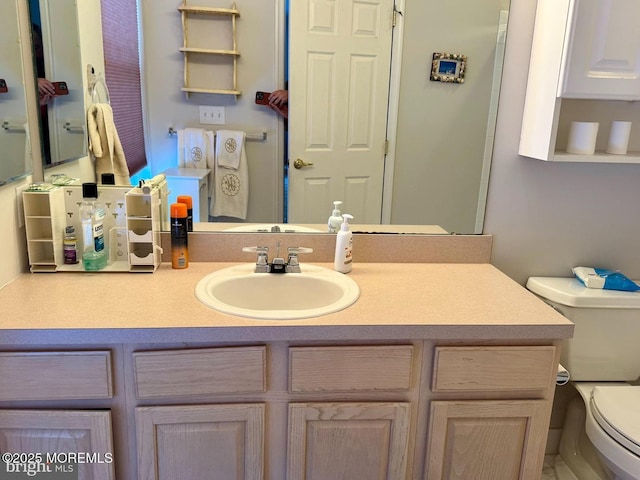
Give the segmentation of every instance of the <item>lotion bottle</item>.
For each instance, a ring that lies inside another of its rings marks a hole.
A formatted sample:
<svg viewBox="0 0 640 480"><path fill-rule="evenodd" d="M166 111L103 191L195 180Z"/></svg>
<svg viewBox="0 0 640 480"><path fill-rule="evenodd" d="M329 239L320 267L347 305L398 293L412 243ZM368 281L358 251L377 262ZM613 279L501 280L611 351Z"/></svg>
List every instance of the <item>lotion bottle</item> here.
<svg viewBox="0 0 640 480"><path fill-rule="evenodd" d="M341 227L343 220L339 207L343 203L340 201L333 201L334 208L331 215L328 220L328 232L332 233L336 233Z"/></svg>
<svg viewBox="0 0 640 480"><path fill-rule="evenodd" d="M349 214L343 214L343 222L336 237L336 245L334 261L334 269L339 272L344 273L349 273L352 269L352 241L353 235L349 228L349 220L354 218Z"/></svg>

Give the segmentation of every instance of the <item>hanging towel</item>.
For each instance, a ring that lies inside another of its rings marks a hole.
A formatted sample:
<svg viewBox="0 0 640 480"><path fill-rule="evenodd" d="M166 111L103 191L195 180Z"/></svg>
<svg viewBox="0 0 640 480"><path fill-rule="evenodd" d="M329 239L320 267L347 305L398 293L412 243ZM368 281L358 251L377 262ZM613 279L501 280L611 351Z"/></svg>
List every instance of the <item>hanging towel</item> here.
<svg viewBox="0 0 640 480"><path fill-rule="evenodd" d="M241 154L243 150L245 136L245 132L240 131L222 130L218 130L216 133L216 157L218 165L225 168L238 169L241 161Z"/></svg>
<svg viewBox="0 0 640 480"><path fill-rule="evenodd" d="M198 168L202 169L209 168L213 168L214 163L213 136L213 132L202 129L194 128L187 128L178 131L178 168Z"/></svg>
<svg viewBox="0 0 640 480"><path fill-rule="evenodd" d="M248 163L246 153L246 149L242 148L240 152L240 158L237 168L227 168L220 165L216 156L214 179L215 185L210 207L210 215L232 217L242 219L246 219L248 206L249 186L249 180ZM218 136L215 141L219 144L221 140Z"/></svg>
<svg viewBox="0 0 640 480"><path fill-rule="evenodd" d="M112 109L109 104L99 103L89 107L87 114L87 121L89 141L89 149L95 159L95 169L97 178L100 179L103 173L113 173L115 177L115 185L130 185L130 181L129 172L125 156L114 122Z"/></svg>
<svg viewBox="0 0 640 480"><path fill-rule="evenodd" d="M177 152L179 168L191 168L210 169L211 171L208 176L208 182L209 188L208 197L211 198L213 194L214 184L215 155L214 136L213 131L193 128L185 128L177 131L178 141Z"/></svg>

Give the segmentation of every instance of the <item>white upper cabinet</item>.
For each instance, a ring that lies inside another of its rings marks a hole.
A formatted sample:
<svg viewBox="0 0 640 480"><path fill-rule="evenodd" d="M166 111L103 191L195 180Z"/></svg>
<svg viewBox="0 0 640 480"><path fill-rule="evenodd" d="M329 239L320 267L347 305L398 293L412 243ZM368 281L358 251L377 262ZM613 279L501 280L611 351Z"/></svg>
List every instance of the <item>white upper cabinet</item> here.
<svg viewBox="0 0 640 480"><path fill-rule="evenodd" d="M575 0L569 2L569 15L565 34L564 63L564 73L559 84L558 96L565 98L584 98L630 100L640 100L640 2L636 0Z"/></svg>
<svg viewBox="0 0 640 480"><path fill-rule="evenodd" d="M640 163L640 140L636 132L640 126L640 61L640 0L538 0L519 150L520 155L543 160L574 162ZM572 154L566 152L571 122L595 122L599 124L595 154ZM612 121L633 121L629 151L626 155L612 155L605 152Z"/></svg>

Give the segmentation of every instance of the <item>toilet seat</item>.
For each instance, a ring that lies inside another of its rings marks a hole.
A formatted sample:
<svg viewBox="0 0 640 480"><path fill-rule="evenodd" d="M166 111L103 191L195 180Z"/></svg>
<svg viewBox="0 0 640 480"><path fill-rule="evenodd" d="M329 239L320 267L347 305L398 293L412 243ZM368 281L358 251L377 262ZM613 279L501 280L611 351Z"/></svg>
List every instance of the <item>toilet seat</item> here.
<svg viewBox="0 0 640 480"><path fill-rule="evenodd" d="M640 458L640 412L638 408L640 404L640 387L634 386L597 386L592 389L590 404L594 418L601 428L619 444Z"/></svg>

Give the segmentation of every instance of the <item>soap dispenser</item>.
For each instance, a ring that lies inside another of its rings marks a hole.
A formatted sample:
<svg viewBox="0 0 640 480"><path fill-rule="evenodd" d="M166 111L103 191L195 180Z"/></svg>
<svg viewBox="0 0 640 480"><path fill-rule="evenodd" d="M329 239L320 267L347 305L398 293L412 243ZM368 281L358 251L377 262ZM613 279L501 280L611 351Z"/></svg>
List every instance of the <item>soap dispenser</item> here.
<svg viewBox="0 0 640 480"><path fill-rule="evenodd" d="M340 228L343 221L339 207L343 202L341 201L334 201L333 203L334 207L331 215L328 220L328 232L332 233L336 233Z"/></svg>
<svg viewBox="0 0 640 480"><path fill-rule="evenodd" d="M349 228L349 220L354 218L349 214L343 214L343 222L341 225L340 230L337 234L336 241L336 245L334 261L334 269L339 272L344 273L349 273L352 269L352 233Z"/></svg>

